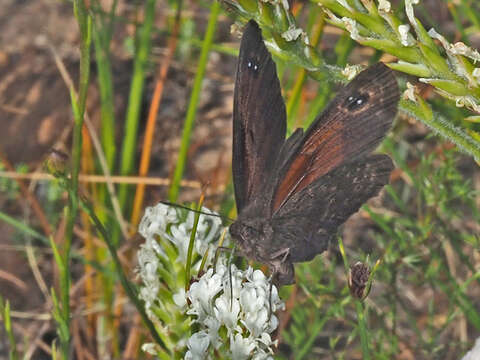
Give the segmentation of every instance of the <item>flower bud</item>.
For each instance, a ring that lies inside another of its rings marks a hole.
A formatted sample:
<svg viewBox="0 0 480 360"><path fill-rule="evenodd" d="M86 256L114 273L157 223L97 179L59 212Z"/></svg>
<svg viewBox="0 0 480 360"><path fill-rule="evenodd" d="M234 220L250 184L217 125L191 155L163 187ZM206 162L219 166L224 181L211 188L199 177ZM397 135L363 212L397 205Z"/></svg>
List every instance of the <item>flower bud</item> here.
<svg viewBox="0 0 480 360"><path fill-rule="evenodd" d="M69 158L67 154L55 149L52 149L48 157L45 162L45 165L49 173L55 176L65 176L67 170L67 166Z"/></svg>
<svg viewBox="0 0 480 360"><path fill-rule="evenodd" d="M369 290L364 294L365 289L367 285L370 274L370 270L369 267L361 262L358 262L351 267L349 273L348 285L352 296L362 300L368 296Z"/></svg>

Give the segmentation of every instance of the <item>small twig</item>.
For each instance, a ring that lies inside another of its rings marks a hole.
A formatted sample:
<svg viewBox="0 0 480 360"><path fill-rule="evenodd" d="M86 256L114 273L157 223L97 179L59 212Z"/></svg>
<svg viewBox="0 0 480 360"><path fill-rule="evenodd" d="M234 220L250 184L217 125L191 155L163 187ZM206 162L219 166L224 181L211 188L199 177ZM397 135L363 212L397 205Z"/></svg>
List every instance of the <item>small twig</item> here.
<svg viewBox="0 0 480 360"><path fill-rule="evenodd" d="M50 307L51 303L50 294L48 288L39 268L37 259L34 253L34 250L29 241L25 248L29 265L31 269L34 276L36 282Z"/></svg>
<svg viewBox="0 0 480 360"><path fill-rule="evenodd" d="M13 274L9 272L0 269L0 279L9 282L13 284L18 288L23 291L26 291L28 288L27 284L22 280Z"/></svg>
<svg viewBox="0 0 480 360"><path fill-rule="evenodd" d="M38 347L44 351L51 356L52 355L50 346L45 343L42 339L45 333L51 329L51 326L49 322L45 322L39 330L37 330L33 341L29 342L29 346L27 350L24 355L24 359L30 359ZM19 333L25 334L29 333L27 329L15 323L14 326Z"/></svg>
<svg viewBox="0 0 480 360"><path fill-rule="evenodd" d="M92 183L133 184L137 184L141 183L146 185L161 186L168 186L171 184L171 180L164 178L145 177L137 176L113 176L89 174L79 174L79 182ZM47 173L36 172L32 173L19 173L15 171L0 171L0 178L22 179L35 180L55 180L54 176ZM187 188L202 189L202 184L198 181L181 180L181 186Z"/></svg>

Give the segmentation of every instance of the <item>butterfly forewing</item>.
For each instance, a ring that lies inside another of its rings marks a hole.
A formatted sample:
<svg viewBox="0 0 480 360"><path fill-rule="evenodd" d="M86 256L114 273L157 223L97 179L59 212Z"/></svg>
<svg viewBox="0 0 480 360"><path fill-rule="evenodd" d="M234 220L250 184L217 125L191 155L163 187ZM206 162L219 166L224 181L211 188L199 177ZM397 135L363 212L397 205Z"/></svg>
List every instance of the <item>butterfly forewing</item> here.
<svg viewBox="0 0 480 360"><path fill-rule="evenodd" d="M263 42L260 29L255 22L250 21L245 28L240 47L240 51L235 84L233 118L233 178L237 208L239 213L248 202L261 192L262 186L270 174L285 138L286 128L286 113L275 65Z"/></svg>
<svg viewBox="0 0 480 360"><path fill-rule="evenodd" d="M378 63L363 71L342 89L307 131L301 143L290 157L278 171L279 179L272 205L272 211L276 212L287 202L290 197L306 188L316 180L328 173L344 162L364 156L374 150L384 137L391 125L396 113L399 96L398 86L391 70L382 63ZM341 191L348 191L347 187Z"/></svg>

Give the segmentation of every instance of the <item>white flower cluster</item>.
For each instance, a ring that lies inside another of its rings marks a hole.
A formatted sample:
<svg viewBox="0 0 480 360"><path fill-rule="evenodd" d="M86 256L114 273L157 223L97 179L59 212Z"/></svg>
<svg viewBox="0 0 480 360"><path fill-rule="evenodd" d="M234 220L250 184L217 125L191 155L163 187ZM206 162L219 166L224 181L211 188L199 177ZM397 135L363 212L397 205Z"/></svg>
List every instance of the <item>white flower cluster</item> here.
<svg viewBox="0 0 480 360"><path fill-rule="evenodd" d="M275 343L270 335L278 327L278 318L272 313L285 306L280 300L275 286L271 286L269 281L261 271L249 268L244 272L233 265L228 269L225 257L220 257L215 273L212 266L196 281L192 283L187 293L185 293L185 264L191 235L196 214L162 204L147 209L139 227L139 232L146 240L138 252L139 274L143 283L139 296L144 300L146 312L159 330L165 334L171 334L175 340L168 345L173 354L188 349L184 359L209 359L214 349L216 354L223 354L235 360L250 359L272 359L272 347ZM192 264L192 274L198 272L201 261L209 247L207 267L215 253L212 242L218 240L224 228L219 218L200 214L194 245L196 262ZM198 331L187 339L185 325L190 326L186 314L197 324ZM144 344L142 349L154 355L160 350L156 344ZM211 213L208 209L202 208L202 212Z"/></svg>
<svg viewBox="0 0 480 360"><path fill-rule="evenodd" d="M278 319L273 313L279 309L283 309L284 305L279 298L276 287L272 285L260 270L254 270L250 267L244 271L237 269L232 263L230 273L228 267L222 264L217 266L215 273L211 267L197 282L192 284L186 295L190 304L187 308L187 314L195 316L195 321L199 324L200 330L192 335L187 342L188 350L185 359L189 360L209 358L209 349L215 349L221 352L225 352L228 357L235 360L241 360L252 359L256 360L267 359L273 359L271 347L275 344L270 335L278 326ZM224 346L227 341L228 346Z"/></svg>
<svg viewBox="0 0 480 360"><path fill-rule="evenodd" d="M146 240L146 244L151 246L160 253L164 254L161 248L158 244L157 237L168 240L178 248L179 255L177 261L185 263L191 234L196 214L192 211L188 211L185 218L181 216L182 210L160 203L155 206L147 208L139 226L139 232ZM196 231L195 240L195 251L203 257L209 245L213 240L217 239L223 229L221 219L217 216L210 216L201 214L199 220ZM207 208L202 207L201 212L218 215Z"/></svg>
<svg viewBox="0 0 480 360"><path fill-rule="evenodd" d="M155 206L147 208L139 226L139 232L146 240L137 253L138 261L138 271L143 283L140 292L140 298L144 300L147 313L155 323L160 324L153 311L155 305L164 310L169 307L164 300L159 297L160 288L167 286L169 291L174 293L185 286L182 275L184 270L190 238L196 214L192 212L185 213L185 211L161 203ZM217 240L224 228L219 217L200 215L195 238L195 251L203 257L212 241ZM191 266L197 270L200 264L199 260ZM206 208L202 208L203 212L215 214ZM209 259L213 257L214 250L210 250ZM169 274L167 283L167 277L161 274Z"/></svg>

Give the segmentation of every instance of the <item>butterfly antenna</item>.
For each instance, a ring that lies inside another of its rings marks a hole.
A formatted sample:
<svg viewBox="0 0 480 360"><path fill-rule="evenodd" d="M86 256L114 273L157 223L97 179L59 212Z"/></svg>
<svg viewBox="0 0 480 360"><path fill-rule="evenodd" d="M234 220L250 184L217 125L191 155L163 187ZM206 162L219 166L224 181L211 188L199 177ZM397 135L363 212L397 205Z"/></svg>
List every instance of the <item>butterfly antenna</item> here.
<svg viewBox="0 0 480 360"><path fill-rule="evenodd" d="M219 214L211 213L206 212L189 208L189 207L174 203L166 201L158 201L161 203L165 205L175 207L180 208L197 213L205 215L210 216L218 217L233 223L235 220L225 216Z"/></svg>
<svg viewBox="0 0 480 360"><path fill-rule="evenodd" d="M233 255L235 251L235 245L234 245L230 254L230 256L228 262L228 268L230 283L230 311L234 310L233 309L233 282L231 270L231 265L233 257Z"/></svg>
<svg viewBox="0 0 480 360"><path fill-rule="evenodd" d="M229 217L218 214L205 212L198 210L192 209L186 206L166 201L158 201L161 203L165 205L180 208L197 213L205 215L210 216L218 217L230 222L235 222L236 220L229 218ZM244 224L244 226L249 228L255 231L260 231L255 227L253 227L247 224Z"/></svg>
<svg viewBox="0 0 480 360"><path fill-rule="evenodd" d="M215 252L214 259L214 266L213 271L215 274L216 270L216 266L218 261L219 253L222 252L233 252L233 249L226 247L222 246L218 246Z"/></svg>
<svg viewBox="0 0 480 360"><path fill-rule="evenodd" d="M270 278L269 295L269 308L268 321L270 321L272 314L272 297L273 283L273 279L275 275L275 271Z"/></svg>

